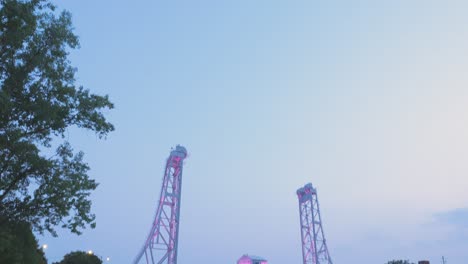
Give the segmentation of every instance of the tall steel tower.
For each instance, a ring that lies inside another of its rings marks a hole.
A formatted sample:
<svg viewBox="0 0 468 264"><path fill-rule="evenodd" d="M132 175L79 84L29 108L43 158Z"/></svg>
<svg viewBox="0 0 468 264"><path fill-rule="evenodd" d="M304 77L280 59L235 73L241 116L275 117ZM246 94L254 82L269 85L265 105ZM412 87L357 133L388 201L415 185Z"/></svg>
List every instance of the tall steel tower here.
<svg viewBox="0 0 468 264"><path fill-rule="evenodd" d="M319 207L319 204L317 196L317 191L310 182L303 187L297 190L298 200L299 198L300 221L302 244L303 264L332 264L332 262L327 246L323 230Z"/></svg>
<svg viewBox="0 0 468 264"><path fill-rule="evenodd" d="M170 155L167 160L161 191L159 202L151 229L144 245L135 259L133 263L137 264L141 262L149 264L177 264L177 255L178 237L181 195L181 190L183 162L187 155L187 150L178 144L175 149L171 151Z"/></svg>

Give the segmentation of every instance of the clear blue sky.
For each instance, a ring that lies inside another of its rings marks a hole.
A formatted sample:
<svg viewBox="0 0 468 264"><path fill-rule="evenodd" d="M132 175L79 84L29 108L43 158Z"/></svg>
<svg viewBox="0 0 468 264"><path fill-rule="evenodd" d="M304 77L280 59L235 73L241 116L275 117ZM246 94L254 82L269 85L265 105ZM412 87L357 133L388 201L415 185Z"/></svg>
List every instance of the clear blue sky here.
<svg viewBox="0 0 468 264"><path fill-rule="evenodd" d="M184 172L179 252L179 264L204 263L207 258L217 263L234 263L244 252L262 256L274 264L301 264L300 236L296 189L309 181L318 187L325 232L334 263L378 264L394 258L417 260L428 259L437 264L445 254L450 264L464 264L468 258L468 115L468 21L466 1L330 1L202 0L196 1L124 0L104 1L59 1L59 6L72 12L74 25L81 41L81 49L73 52L70 59L77 68L77 83L99 94L108 94L117 107L107 115L117 128L104 142L90 132L69 130L69 138L77 149L83 150L92 169L91 174L101 185L92 196L94 211L97 215L97 228L77 237L61 231L59 238L41 237L39 242L48 244L47 255L50 261L56 261L69 251L91 249L103 257L110 256L113 263L129 263L141 247L149 230L159 194L164 162L172 145L185 145L190 153Z"/></svg>

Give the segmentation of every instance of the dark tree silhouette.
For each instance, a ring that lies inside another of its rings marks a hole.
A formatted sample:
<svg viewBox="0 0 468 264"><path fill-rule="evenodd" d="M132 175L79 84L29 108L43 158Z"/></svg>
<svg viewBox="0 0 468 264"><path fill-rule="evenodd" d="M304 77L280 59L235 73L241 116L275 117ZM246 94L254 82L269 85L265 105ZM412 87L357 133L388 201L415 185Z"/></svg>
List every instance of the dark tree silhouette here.
<svg viewBox="0 0 468 264"><path fill-rule="evenodd" d="M0 225L0 263L24 263L47 264L47 261L42 250L40 248L32 232L31 227L28 223L22 222L18 223L8 222L4 222L4 224Z"/></svg>
<svg viewBox="0 0 468 264"><path fill-rule="evenodd" d="M78 234L88 226L95 227L95 215L91 213L90 192L97 187L97 183L88 176L89 167L83 160L83 153L74 151L65 136L68 128L75 127L93 131L100 137L104 137L115 128L105 119L102 110L114 108L107 96L98 96L83 88L75 86L74 69L67 58L69 50L79 47L78 37L72 32L71 14L67 11L59 12L48 0L0 0L0 188L0 226L6 221L29 223L35 231L41 232L48 231L56 236L54 227L58 225Z"/></svg>
<svg viewBox="0 0 468 264"><path fill-rule="evenodd" d="M89 254L85 252L81 251L76 251L68 254L64 256L63 260L53 264L102 264L102 260L96 256L92 254Z"/></svg>

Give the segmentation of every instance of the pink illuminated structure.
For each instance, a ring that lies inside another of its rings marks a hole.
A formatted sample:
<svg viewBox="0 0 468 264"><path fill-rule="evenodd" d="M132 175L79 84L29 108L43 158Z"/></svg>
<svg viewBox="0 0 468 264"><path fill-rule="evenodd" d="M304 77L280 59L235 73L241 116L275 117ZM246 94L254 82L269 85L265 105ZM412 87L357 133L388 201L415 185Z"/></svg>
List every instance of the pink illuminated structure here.
<svg viewBox="0 0 468 264"><path fill-rule="evenodd" d="M154 264L177 264L177 256L178 238L181 194L182 172L184 159L187 157L187 150L178 144L175 149L171 151L170 155L167 160L161 191L160 197L152 227L144 245L133 262L135 264L141 263Z"/></svg>
<svg viewBox="0 0 468 264"><path fill-rule="evenodd" d="M237 262L237 264L268 264L267 260L263 258L256 256L244 254Z"/></svg>
<svg viewBox="0 0 468 264"><path fill-rule="evenodd" d="M332 262L327 246L322 226L318 199L317 196L317 191L310 183L297 190L298 200L299 198L300 221L302 244L303 264L332 264Z"/></svg>

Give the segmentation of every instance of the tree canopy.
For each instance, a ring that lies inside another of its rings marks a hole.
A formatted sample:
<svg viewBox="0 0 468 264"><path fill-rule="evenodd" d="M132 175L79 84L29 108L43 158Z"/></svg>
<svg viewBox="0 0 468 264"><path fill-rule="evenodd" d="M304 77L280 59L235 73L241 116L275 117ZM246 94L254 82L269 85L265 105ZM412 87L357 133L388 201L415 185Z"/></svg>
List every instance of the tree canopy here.
<svg viewBox="0 0 468 264"><path fill-rule="evenodd" d="M39 247L29 224L24 222L14 223L10 222L6 222L0 226L0 263L22 263L43 264L47 263L44 253Z"/></svg>
<svg viewBox="0 0 468 264"><path fill-rule="evenodd" d="M93 254L89 254L83 251L76 251L68 254L64 256L63 260L59 262L53 264L102 264L102 260L95 255Z"/></svg>
<svg viewBox="0 0 468 264"><path fill-rule="evenodd" d="M104 118L103 110L112 109L113 105L106 96L95 95L85 88L75 85L75 70L68 59L69 51L79 47L78 37L73 33L71 14L66 11L58 12L55 6L46 0L0 0L0 199L0 221L25 222L31 224L33 229L40 232L48 231L54 235L56 226L60 226L78 234L88 226L95 227L95 215L91 213L90 192L96 188L98 184L88 176L89 166L83 160L83 152L75 152L65 136L68 128L73 127L94 131L101 139L114 129L113 125Z"/></svg>

